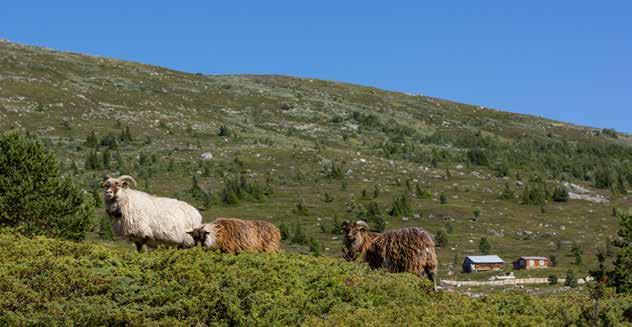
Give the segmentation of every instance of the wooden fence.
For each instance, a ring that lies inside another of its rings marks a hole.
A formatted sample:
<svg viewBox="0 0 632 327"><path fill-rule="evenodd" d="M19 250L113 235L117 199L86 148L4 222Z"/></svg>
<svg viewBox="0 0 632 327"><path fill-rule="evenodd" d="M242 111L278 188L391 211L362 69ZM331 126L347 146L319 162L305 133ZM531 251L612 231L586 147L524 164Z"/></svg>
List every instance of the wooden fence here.
<svg viewBox="0 0 632 327"><path fill-rule="evenodd" d="M465 286L515 286L519 285L542 284L549 284L549 278L518 278L516 279L493 280L489 281L471 281L441 280L440 282L442 286L460 287ZM578 284L583 284L593 280L592 276L578 279ZM563 278L559 278L558 281L559 284L564 284L566 280Z"/></svg>

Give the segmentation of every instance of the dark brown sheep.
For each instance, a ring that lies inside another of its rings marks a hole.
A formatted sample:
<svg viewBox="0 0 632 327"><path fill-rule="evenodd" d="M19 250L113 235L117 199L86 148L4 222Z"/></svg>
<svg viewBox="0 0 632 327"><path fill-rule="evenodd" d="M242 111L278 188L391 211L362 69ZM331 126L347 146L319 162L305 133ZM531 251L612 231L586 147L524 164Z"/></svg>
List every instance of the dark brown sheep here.
<svg viewBox="0 0 632 327"><path fill-rule="evenodd" d="M187 233L193 237L196 246L201 243L204 248L211 249L218 249L222 252L236 254L242 252L271 252L275 253L280 251L280 233L279 229L269 222L263 221L244 220L232 218L219 218L211 223L204 224Z"/></svg>
<svg viewBox="0 0 632 327"><path fill-rule="evenodd" d="M343 224L345 252L342 256L348 261L354 261L359 255L367 262L372 269L383 268L390 272L410 272L420 276L424 274L434 283L438 264L434 242L430 234L421 228L405 228L379 233L370 232L368 224L362 221L352 223L345 221Z"/></svg>

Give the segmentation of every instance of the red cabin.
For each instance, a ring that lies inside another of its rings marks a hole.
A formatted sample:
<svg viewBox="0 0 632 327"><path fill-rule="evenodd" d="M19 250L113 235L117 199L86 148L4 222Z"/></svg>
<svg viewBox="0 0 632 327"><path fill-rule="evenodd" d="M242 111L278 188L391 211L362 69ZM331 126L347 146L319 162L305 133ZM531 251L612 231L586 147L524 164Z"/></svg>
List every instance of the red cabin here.
<svg viewBox="0 0 632 327"><path fill-rule="evenodd" d="M522 256L517 260L513 262L514 269L518 270L519 269L523 269L527 270L534 269L540 269L552 267L552 263L550 259L546 257L536 256Z"/></svg>

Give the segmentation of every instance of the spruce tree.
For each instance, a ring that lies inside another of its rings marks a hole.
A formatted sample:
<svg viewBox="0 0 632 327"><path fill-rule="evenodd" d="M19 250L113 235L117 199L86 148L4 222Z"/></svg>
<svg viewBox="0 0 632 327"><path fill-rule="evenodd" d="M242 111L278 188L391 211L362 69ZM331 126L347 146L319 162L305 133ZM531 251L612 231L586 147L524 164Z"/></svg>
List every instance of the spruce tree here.
<svg viewBox="0 0 632 327"><path fill-rule="evenodd" d="M42 234L54 237L61 237L71 239L83 239L86 232L90 229L93 212L93 201L69 178L61 177L58 163L53 154L45 148L42 142L16 133L9 133L0 136L0 225L14 227L26 234Z"/></svg>

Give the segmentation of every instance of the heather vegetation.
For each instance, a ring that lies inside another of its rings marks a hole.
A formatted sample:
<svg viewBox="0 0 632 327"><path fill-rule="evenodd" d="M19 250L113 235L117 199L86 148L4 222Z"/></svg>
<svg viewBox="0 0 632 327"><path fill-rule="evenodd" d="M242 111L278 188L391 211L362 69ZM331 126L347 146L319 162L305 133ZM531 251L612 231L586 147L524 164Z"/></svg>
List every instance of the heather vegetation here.
<svg viewBox="0 0 632 327"><path fill-rule="evenodd" d="M631 296L608 293L599 302L597 320L593 320L594 306L587 295L573 291L560 296L532 296L516 292L488 296L484 299L475 299L453 293L436 293L427 281L410 274L390 274L369 270L364 266L337 259L291 254L272 255L260 254L241 254L237 256L208 252L201 249L180 250L159 250L148 253L123 253L100 246L38 237L33 240L5 232L0 237L0 289L4 290L0 302L0 324L15 325L229 325L369 325L466 325L472 324L511 325L521 320L531 325L587 325L596 322L611 326L625 323L624 313L632 304Z"/></svg>

